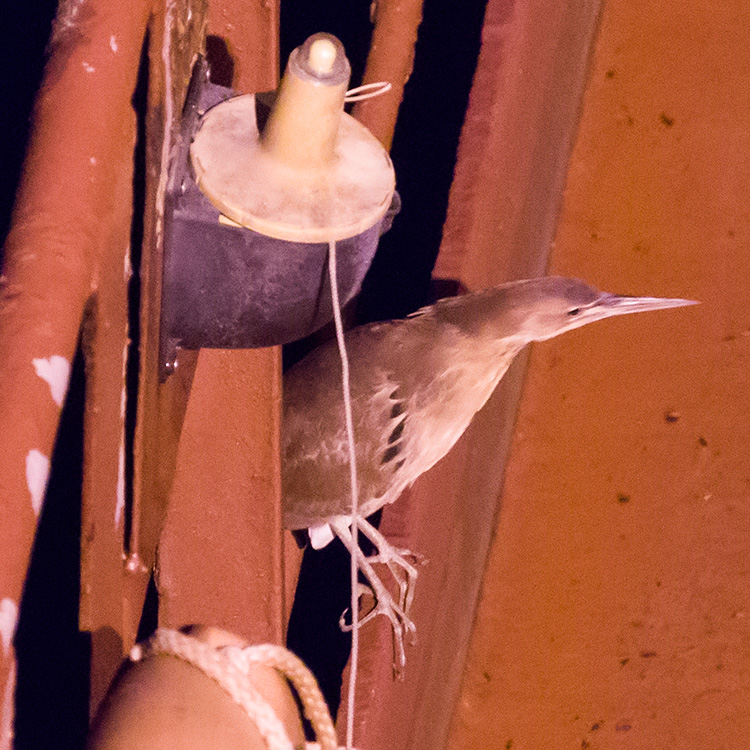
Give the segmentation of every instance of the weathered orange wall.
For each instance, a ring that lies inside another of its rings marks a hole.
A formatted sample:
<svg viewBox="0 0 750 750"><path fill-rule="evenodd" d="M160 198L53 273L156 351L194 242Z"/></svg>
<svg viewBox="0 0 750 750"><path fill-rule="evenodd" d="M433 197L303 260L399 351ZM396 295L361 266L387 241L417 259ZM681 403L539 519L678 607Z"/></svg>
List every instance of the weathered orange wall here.
<svg viewBox="0 0 750 750"><path fill-rule="evenodd" d="M750 45L750 5L740 0L712 4L691 0L609 0L605 3L550 271L580 277L616 292L692 297L704 303L693 308L608 321L534 347L506 475L500 516L449 746L456 748L664 748L732 750L750 746L750 351Z"/></svg>

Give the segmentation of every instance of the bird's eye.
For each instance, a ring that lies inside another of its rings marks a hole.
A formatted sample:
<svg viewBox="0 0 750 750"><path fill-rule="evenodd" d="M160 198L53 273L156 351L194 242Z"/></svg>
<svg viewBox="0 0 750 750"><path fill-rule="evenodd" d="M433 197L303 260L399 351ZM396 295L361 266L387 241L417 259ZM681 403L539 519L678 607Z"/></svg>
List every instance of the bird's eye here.
<svg viewBox="0 0 750 750"><path fill-rule="evenodd" d="M569 310L568 309L567 315L570 317L574 317L578 315L581 311L581 308L577 307Z"/></svg>

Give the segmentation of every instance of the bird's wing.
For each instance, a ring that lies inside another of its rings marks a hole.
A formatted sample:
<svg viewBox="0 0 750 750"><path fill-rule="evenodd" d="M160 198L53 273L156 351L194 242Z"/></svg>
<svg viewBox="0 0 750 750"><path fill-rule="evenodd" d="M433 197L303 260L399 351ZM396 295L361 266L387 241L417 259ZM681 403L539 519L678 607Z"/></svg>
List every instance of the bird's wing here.
<svg viewBox="0 0 750 750"><path fill-rule="evenodd" d="M284 413L282 435L282 468L284 521L287 528L303 528L337 515L347 515L351 503L349 459L341 381L341 366L337 347L334 342L318 349L287 373L284 380ZM402 346L397 328L404 323L397 321L357 329L346 338L350 361L350 378L360 505L364 513L370 513L396 497L409 481L399 476L403 466L402 451L409 438L407 394L403 392L397 374L389 364L393 359L393 349Z"/></svg>

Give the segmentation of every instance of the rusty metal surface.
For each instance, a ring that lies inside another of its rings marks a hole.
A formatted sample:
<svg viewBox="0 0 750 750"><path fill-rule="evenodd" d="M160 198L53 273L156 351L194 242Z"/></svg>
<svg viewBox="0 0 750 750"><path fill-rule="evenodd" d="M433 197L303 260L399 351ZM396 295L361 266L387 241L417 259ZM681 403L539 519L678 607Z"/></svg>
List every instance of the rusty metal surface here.
<svg viewBox="0 0 750 750"><path fill-rule="evenodd" d="M118 3L96 0L80 11L76 3L61 3L50 49L51 54L35 107L33 131L6 249L6 262L0 286L0 406L1 419L0 524L0 592L4 648L0 668L0 682L5 686L12 659L10 644L15 625L14 611L19 601L44 489L48 465L68 377L67 365L72 359L85 306L97 289L99 269L124 257L125 245L113 246L112 238L128 220L121 202L131 169L134 121L130 103L149 6L146 2L132 3L125 13ZM7 747L11 701L4 702L1 747Z"/></svg>
<svg viewBox="0 0 750 750"><path fill-rule="evenodd" d="M392 88L387 94L357 103L352 112L353 116L364 125L379 139L386 149L390 149L399 109L403 96L404 87L412 71L417 34L422 15L423 0L380 0L372 4L374 25L369 54L362 83L391 82Z"/></svg>
<svg viewBox="0 0 750 750"><path fill-rule="evenodd" d="M153 562L161 510L159 491L151 492L144 511L138 485L134 494L139 502L129 508L125 424L125 411L129 399L136 399L136 392L129 392L126 382L128 332L128 302L130 215L133 202L131 171L122 185L112 185L122 219L109 239L113 249L110 259L99 268L97 290L85 334L88 379L82 539L81 628L91 632L90 706L96 709L123 655L134 642L145 597L149 567ZM142 351L150 353L153 318L149 318L151 296L158 291L153 282L154 254L160 250L158 222L160 164L163 160L162 137L170 132L174 111L179 112L189 68L202 39L203 5L199 2L170 4L168 14L157 12L151 22L149 129L147 142L146 233L142 274L147 325L143 328ZM154 449L160 451L159 489L170 482L170 446L176 453L176 440L189 388L190 362L170 386L155 395L147 378L137 397L144 403L155 397L159 407L150 413L168 427L154 433L162 442ZM134 47L131 63L136 73L144 36L146 15L138 35L131 42ZM132 129L126 145L120 148L128 153L128 168L132 164L135 139ZM165 105L165 80L171 80L173 101ZM163 38L170 38L170 55L163 56ZM132 517L131 539L125 540L128 516ZM150 537L143 533L145 519L146 530L158 529ZM128 557L123 567L124 554L136 551L137 557ZM129 93L131 99L136 84L133 79ZM120 48L116 36L113 46ZM143 468L136 462L136 472Z"/></svg>
<svg viewBox="0 0 750 750"><path fill-rule="evenodd" d="M471 92L468 117L463 130L443 238L434 273L437 278L458 279L469 289L479 289L504 280L540 275L545 268L559 212L569 156L575 135L581 103L580 92L585 82L586 65L600 7L600 0L588 0L572 9L561 3L521 3L490 0L485 17L482 54Z"/></svg>
<svg viewBox="0 0 750 750"><path fill-rule="evenodd" d="M232 80L226 83L244 93L254 93L275 90L278 84L279 74L279 0L219 0L210 4L208 11L208 35L222 41L231 62Z"/></svg>
<svg viewBox="0 0 750 750"><path fill-rule="evenodd" d="M482 48L463 131L436 276L456 279L471 289L543 271L556 222L599 7L595 1L573 10L567 3L509 3L490 0L486 13ZM415 484L407 497L385 509L381 530L398 545L425 553L430 563L421 569L413 611L420 639L409 653L404 683L392 683L389 663L390 641L385 624L363 631L364 654L360 675L357 742L362 748L447 748L450 722L458 701L473 621L495 521L503 475L522 386L526 357L522 357L509 371L497 391L449 455Z"/></svg>
<svg viewBox="0 0 750 750"><path fill-rule="evenodd" d="M172 627L195 621L224 626L252 641L281 642L283 629L282 610L283 586L278 443L280 419L280 350L274 348L251 350L202 350L198 357L189 404L179 444L174 482L169 498L169 514L160 542L157 583L160 595L160 624ZM221 39L233 58L234 80L225 82L238 90L249 92L274 88L277 81L278 4L258 1L250 4L231 1L211 3L208 32Z"/></svg>
<svg viewBox="0 0 750 750"><path fill-rule="evenodd" d="M173 628L192 623L211 623L231 630L252 642L281 642L281 572L280 561L281 527L278 500L279 495L278 412L281 399L277 388L269 396L269 384L275 384L280 376L278 358L264 350L252 351L201 350L179 447L177 466L167 519L160 543L157 585L160 593L160 624Z"/></svg>
<svg viewBox="0 0 750 750"><path fill-rule="evenodd" d="M122 656L123 600L122 578L123 572L125 506L125 444L126 370L129 334L128 327L129 238L132 214L132 161L124 162L118 183L112 186L115 209L112 213L112 223L97 274L97 289L88 312L83 332L86 369L86 396L84 426L84 460L81 519L81 578L79 620L81 630L92 632L91 670L91 697L96 703ZM132 152L134 136L131 126L121 150ZM100 647L104 638L107 648ZM120 648L113 648L116 640Z"/></svg>

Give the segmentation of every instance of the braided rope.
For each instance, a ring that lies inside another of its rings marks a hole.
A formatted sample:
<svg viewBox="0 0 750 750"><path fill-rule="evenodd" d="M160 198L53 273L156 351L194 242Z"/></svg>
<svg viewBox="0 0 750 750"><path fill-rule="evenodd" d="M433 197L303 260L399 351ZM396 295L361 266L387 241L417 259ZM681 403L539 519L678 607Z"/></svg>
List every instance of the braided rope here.
<svg viewBox="0 0 750 750"><path fill-rule="evenodd" d="M270 750L295 750L282 723L273 709L255 688L249 678L250 664L260 664L273 667L291 681L298 693L306 715L311 722L320 743L321 750L337 750L337 742L332 720L314 677L301 660L282 647L266 645L243 648L229 646L216 648L175 630L159 629L146 643L137 645L131 650L130 659L136 661L160 654L173 656L194 666L216 682L243 709L254 723Z"/></svg>
<svg viewBox="0 0 750 750"><path fill-rule="evenodd" d="M327 706L313 674L297 656L283 647L267 644L245 647L244 649L229 646L223 649L230 660L243 660L249 663L258 663L273 667L287 678L294 686L300 698L306 718L310 721L320 744L321 750L337 750L338 746L336 732Z"/></svg>

